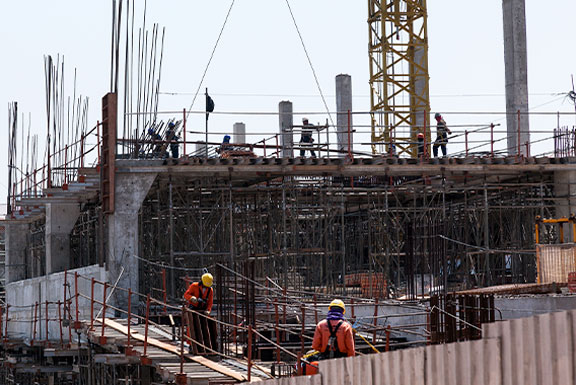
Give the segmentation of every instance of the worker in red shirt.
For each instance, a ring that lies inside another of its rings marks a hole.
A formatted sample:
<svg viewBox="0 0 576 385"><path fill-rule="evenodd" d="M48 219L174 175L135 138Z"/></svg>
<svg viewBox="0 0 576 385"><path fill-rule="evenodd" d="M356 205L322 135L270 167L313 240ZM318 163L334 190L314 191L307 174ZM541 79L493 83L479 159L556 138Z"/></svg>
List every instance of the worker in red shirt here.
<svg viewBox="0 0 576 385"><path fill-rule="evenodd" d="M320 353L321 359L326 359L355 356L355 347L353 330L351 325L344 319L345 309L345 305L343 301L336 299L330 303L328 315L326 319L318 323L316 327L313 341L312 348Z"/></svg>
<svg viewBox="0 0 576 385"><path fill-rule="evenodd" d="M184 295L184 298L192 309L198 311L205 312L205 314L210 314L213 304L213 291L212 287L213 281L213 277L209 272L202 275L200 282L193 282L188 288Z"/></svg>

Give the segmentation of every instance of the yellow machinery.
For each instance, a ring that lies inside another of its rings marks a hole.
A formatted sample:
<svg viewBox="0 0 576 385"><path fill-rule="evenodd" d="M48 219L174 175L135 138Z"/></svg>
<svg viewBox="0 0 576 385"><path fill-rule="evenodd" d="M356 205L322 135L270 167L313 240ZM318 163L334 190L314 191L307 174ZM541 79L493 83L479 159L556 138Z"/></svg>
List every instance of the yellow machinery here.
<svg viewBox="0 0 576 385"><path fill-rule="evenodd" d="M394 153L417 157L417 134L422 131L425 135L426 142L430 143L430 124L428 120L430 115L428 60L427 0L369 0L369 45L370 67L372 149L373 153Z"/></svg>

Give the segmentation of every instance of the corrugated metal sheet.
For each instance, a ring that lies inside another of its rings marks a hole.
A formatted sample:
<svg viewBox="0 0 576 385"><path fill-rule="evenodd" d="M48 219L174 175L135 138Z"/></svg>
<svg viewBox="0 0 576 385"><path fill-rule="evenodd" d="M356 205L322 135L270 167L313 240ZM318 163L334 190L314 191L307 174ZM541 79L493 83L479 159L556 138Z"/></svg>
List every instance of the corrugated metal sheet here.
<svg viewBox="0 0 576 385"><path fill-rule="evenodd" d="M484 325L484 339L443 345L438 345L402 350L379 354L325 361L320 362L320 375L301 377L265 381L262 385L470 385L548 385L553 384L576 385L576 311L545 314L534 317L501 322Z"/></svg>

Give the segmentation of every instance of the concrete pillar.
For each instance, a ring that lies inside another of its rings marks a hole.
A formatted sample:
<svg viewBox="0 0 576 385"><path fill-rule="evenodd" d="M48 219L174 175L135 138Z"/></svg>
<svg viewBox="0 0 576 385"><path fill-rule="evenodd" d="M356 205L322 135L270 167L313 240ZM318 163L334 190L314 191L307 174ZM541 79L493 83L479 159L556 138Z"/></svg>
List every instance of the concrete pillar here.
<svg viewBox="0 0 576 385"><path fill-rule="evenodd" d="M348 115L348 111L352 112L352 87L351 76L343 74L336 76L336 95L337 117L337 149L340 151L349 151L349 137L350 139L350 150L353 151L353 122L352 115ZM337 156L342 157L346 156L346 153L340 152Z"/></svg>
<svg viewBox="0 0 576 385"><path fill-rule="evenodd" d="M108 217L108 253L107 258L109 277L110 282L116 282L119 276L118 286L126 289L130 288L134 291L140 292L138 268L139 264L139 249L138 214L142 203L156 177L155 173L137 174L116 174L115 187L115 212ZM114 304L118 307L126 309L128 294L117 289L114 293ZM150 288L142 288L146 293ZM122 268L124 270L121 277Z"/></svg>
<svg viewBox="0 0 576 385"><path fill-rule="evenodd" d="M288 101L283 101L279 103L279 124L280 134L281 156L285 158L294 158L293 149L293 107L292 102Z"/></svg>
<svg viewBox="0 0 576 385"><path fill-rule="evenodd" d="M5 278L6 283L18 281L27 278L26 273L27 259L26 257L29 228L28 224L15 222L5 222Z"/></svg>
<svg viewBox="0 0 576 385"><path fill-rule="evenodd" d="M246 126L243 122L239 122L234 124L233 129L233 135L232 143L243 144L247 143L246 140Z"/></svg>
<svg viewBox="0 0 576 385"><path fill-rule="evenodd" d="M46 206L46 224L45 233L46 255L46 273L49 274L66 270L71 268L70 241L70 234L80 214L80 207L78 203L48 203Z"/></svg>
<svg viewBox="0 0 576 385"><path fill-rule="evenodd" d="M414 124L412 128L411 136L414 142L417 140L417 135L421 132L428 136L427 137L427 142L430 143L431 135L426 134L430 131L430 122L429 118L430 106L426 101L430 101L429 92L428 61L428 55L427 48L423 47L421 44L415 44L416 47L414 51L414 61L417 65L412 66L411 72L413 73L414 79L414 86L416 97L413 96L412 105L415 106L414 115ZM426 133L424 128L426 125Z"/></svg>
<svg viewBox="0 0 576 385"><path fill-rule="evenodd" d="M528 80L527 57L525 0L503 0L504 42L505 73L506 89L507 132L508 155L516 155L520 146L520 154L526 155L526 143L530 141L529 126L529 116L525 114L529 110L528 99ZM517 111L522 112L519 120ZM518 137L521 142L518 144Z"/></svg>
<svg viewBox="0 0 576 385"><path fill-rule="evenodd" d="M572 171L556 171L554 174L554 192L556 200L555 201L555 217L558 218L564 217L568 218L572 214L576 214L576 172ZM566 238L565 241L574 241L573 236L571 233L571 228L565 225L565 234Z"/></svg>

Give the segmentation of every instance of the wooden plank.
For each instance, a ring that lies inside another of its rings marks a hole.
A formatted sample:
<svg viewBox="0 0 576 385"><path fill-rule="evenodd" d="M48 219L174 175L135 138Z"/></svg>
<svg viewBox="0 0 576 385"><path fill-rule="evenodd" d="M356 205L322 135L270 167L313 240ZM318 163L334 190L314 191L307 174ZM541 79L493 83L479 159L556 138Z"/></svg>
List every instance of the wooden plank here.
<svg viewBox="0 0 576 385"><path fill-rule="evenodd" d="M203 357L184 354L184 357L189 360L196 362L215 371L240 381L246 381L247 377L235 371L222 366L215 362L207 359ZM150 345L172 353L179 356L181 352L179 348L174 345L162 342L154 338L148 337L147 343ZM127 327L109 319L105 319L106 326L121 332L127 335ZM133 335L131 334L131 338L142 341L144 341L144 337L139 333ZM101 323L103 320L96 320Z"/></svg>

